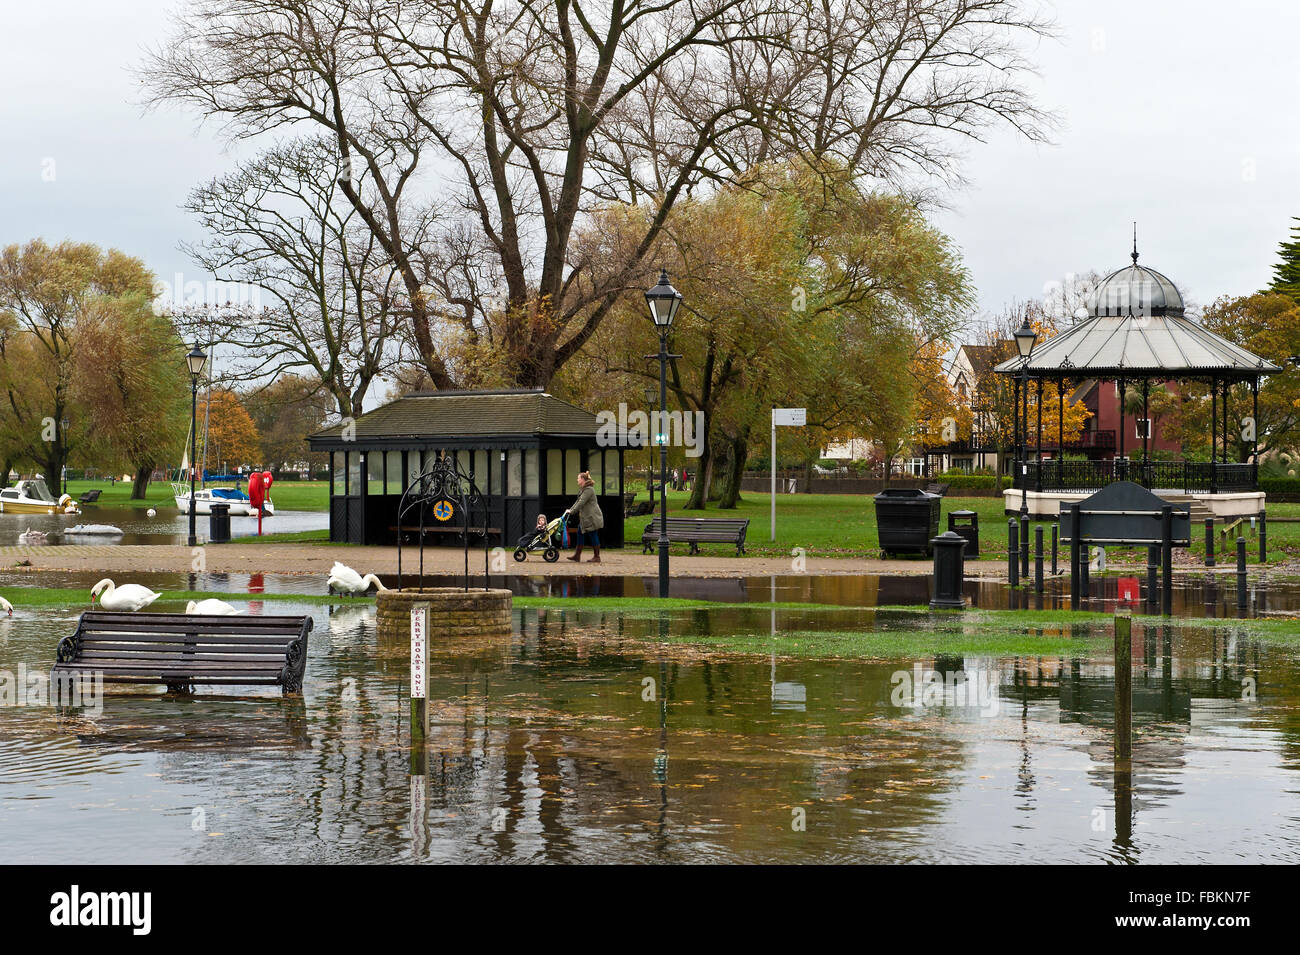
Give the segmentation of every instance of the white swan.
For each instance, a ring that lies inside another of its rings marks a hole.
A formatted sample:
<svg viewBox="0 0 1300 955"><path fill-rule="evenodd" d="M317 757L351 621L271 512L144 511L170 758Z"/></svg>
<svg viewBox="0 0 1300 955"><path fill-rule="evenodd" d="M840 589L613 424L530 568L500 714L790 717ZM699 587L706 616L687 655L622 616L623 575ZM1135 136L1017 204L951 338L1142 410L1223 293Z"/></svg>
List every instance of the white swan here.
<svg viewBox="0 0 1300 955"><path fill-rule="evenodd" d="M186 614L193 615L232 615L240 613L234 606L222 600L215 598L210 598L197 602L192 600L187 603Z"/></svg>
<svg viewBox="0 0 1300 955"><path fill-rule="evenodd" d="M7 616L12 616L13 608L11 604L7 599L0 597L0 608L5 611Z"/></svg>
<svg viewBox="0 0 1300 955"><path fill-rule="evenodd" d="M384 591L388 590L374 574L361 575L355 570L337 561L332 568L327 583L330 592L337 591L341 594L347 594L354 595L366 592L373 583L377 591Z"/></svg>
<svg viewBox="0 0 1300 955"><path fill-rule="evenodd" d="M157 515L157 510L151 507L146 511L147 517L152 518Z"/></svg>
<svg viewBox="0 0 1300 955"><path fill-rule="evenodd" d="M98 597L100 605L106 610L115 611L139 611L162 595L140 585L128 584L116 587L111 579L104 578L91 589L92 604Z"/></svg>

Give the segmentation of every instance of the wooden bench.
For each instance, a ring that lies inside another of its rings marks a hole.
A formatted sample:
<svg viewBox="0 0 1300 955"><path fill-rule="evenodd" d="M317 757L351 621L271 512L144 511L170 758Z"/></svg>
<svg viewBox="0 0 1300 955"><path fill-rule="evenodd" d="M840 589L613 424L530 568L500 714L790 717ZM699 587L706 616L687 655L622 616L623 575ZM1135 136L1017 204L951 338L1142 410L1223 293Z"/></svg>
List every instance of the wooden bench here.
<svg viewBox="0 0 1300 955"><path fill-rule="evenodd" d="M76 632L58 642L51 680L102 673L104 682L164 684L170 692L183 693L198 685L220 686L279 685L284 693L300 693L305 672L309 635L314 623L308 616L227 616L91 611L82 614Z"/></svg>
<svg viewBox="0 0 1300 955"><path fill-rule="evenodd" d="M697 554L699 543L722 543L735 544L738 556L744 554L744 544L749 519L695 518L669 517L665 520L669 542L690 544L689 554ZM654 521L646 526L641 539L644 553L649 553L658 542L660 521Z"/></svg>
<svg viewBox="0 0 1300 955"><path fill-rule="evenodd" d="M94 503L98 500L102 493L101 489L92 489L83 493L78 499L78 503L83 504L87 504Z"/></svg>

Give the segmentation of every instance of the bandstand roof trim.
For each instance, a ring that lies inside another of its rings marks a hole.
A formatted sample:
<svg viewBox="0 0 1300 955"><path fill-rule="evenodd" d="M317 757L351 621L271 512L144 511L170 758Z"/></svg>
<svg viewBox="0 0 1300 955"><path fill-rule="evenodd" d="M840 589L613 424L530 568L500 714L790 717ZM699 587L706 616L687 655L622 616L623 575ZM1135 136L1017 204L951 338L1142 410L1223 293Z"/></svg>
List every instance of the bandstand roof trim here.
<svg viewBox="0 0 1300 955"><path fill-rule="evenodd" d="M1034 378L1133 377L1174 378L1202 376L1245 379L1281 372L1281 367L1236 345L1191 319L1176 315L1100 315L1080 322L1060 334L1038 343L1028 360L1027 375ZM1001 374L1019 374L1025 362L1017 356L997 364L994 370Z"/></svg>

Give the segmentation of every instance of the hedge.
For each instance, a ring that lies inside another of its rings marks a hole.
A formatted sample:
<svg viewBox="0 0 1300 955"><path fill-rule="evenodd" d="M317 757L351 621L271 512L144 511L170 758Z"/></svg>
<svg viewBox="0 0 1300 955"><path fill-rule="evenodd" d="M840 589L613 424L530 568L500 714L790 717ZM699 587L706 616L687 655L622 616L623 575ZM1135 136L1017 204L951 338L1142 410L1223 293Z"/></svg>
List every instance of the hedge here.
<svg viewBox="0 0 1300 955"><path fill-rule="evenodd" d="M967 488L972 489L999 489L998 477L990 474L969 473L961 471L955 472L945 472L935 477L934 482L948 484L950 488L955 489Z"/></svg>

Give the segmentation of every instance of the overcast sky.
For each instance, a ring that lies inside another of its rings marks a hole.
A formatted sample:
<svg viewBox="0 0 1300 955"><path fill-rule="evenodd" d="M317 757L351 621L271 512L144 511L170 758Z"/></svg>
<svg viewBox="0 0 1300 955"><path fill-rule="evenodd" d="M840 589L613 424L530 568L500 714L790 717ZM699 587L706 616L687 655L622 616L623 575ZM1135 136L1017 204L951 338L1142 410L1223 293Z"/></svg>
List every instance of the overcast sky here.
<svg viewBox="0 0 1300 955"><path fill-rule="evenodd" d="M1032 146L1005 132L969 147L962 169L970 185L945 197L949 206L935 217L963 251L986 312L1012 299L1034 297L1070 272L1113 269L1127 264L1132 220L1137 219L1142 262L1169 274L1196 303L1255 290L1267 283L1277 246L1300 211L1300 109L1294 41L1300 30L1300 5L1293 0L1238 0L1230 5L1209 0L1066 0L1052 5L1062 35L1029 51L1040 67L1039 100L1064 120L1054 144ZM204 279L175 247L200 235L179 206L192 185L229 167L234 157L193 117L172 109L144 114L132 68L166 32L166 15L176 0L43 0L39 3L6 3L0 42L0 243L70 238L111 245L142 257L161 278Z"/></svg>

